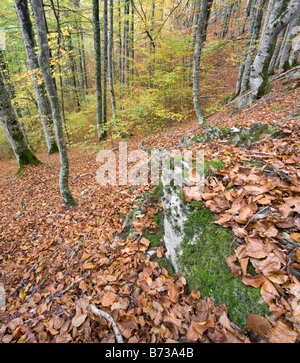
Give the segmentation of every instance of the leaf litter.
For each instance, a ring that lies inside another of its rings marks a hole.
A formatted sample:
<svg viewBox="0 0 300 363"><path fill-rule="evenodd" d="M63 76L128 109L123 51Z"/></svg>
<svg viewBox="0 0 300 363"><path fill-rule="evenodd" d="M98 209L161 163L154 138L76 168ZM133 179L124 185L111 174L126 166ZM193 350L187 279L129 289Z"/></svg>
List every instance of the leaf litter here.
<svg viewBox="0 0 300 363"><path fill-rule="evenodd" d="M70 150L72 190L78 205L68 209L61 204L57 186L59 165L58 155L51 155L48 163L38 167L28 166L20 178L11 177L14 164L6 162L0 185L1 193L0 239L1 282L5 289L6 309L0 312L0 342L115 342L116 338L109 322L91 312L90 303L109 314L115 321L125 341L129 343L152 342L180 342L249 343L257 339L262 342L300 342L300 194L299 140L300 130L297 119L281 119L277 126L282 132L278 138L263 138L246 149L215 140L193 146L203 148L207 160L220 159L225 166L219 170L212 167L212 174L205 179L204 192L200 199L217 215L215 223L232 229L237 243L235 254L226 260L233 276L243 276L243 283L261 289L262 298L269 306L273 319L252 314L248 316L247 330L241 329L229 320L226 305L216 306L211 298L201 299L201 289L188 294L185 277L175 274L171 275L148 255L149 242L142 233L154 223L153 218L161 209L161 205L148 209L134 221L135 234L126 239L114 238L124 230L124 217L135 210L134 199L145 192L146 187L115 187L98 185L95 180L95 153L81 154L75 147ZM270 104L262 102L258 108L243 111L234 117L221 116L210 121L231 128L232 123L246 125L261 118L272 125L280 117L269 110ZM142 142L144 148L162 145L173 148L186 130L180 128L176 131L149 137ZM162 258L165 250L160 246L156 254ZM255 269L255 276L247 272L251 264ZM196 197L185 189L186 197L191 199ZM140 145L140 141L129 144L134 149Z"/></svg>

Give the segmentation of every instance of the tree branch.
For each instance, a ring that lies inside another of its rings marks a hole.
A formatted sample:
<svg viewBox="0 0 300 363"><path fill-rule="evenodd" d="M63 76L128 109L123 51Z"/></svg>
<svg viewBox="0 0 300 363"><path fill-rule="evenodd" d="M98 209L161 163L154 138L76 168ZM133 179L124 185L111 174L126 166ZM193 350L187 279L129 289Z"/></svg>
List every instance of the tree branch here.
<svg viewBox="0 0 300 363"><path fill-rule="evenodd" d="M116 323L112 317L107 313L103 311L98 309L95 305L91 304L90 303L90 308L92 313L97 316L100 317L104 318L104 319L112 324L112 327L118 344L119 343L124 343L123 337L122 336L118 328Z"/></svg>

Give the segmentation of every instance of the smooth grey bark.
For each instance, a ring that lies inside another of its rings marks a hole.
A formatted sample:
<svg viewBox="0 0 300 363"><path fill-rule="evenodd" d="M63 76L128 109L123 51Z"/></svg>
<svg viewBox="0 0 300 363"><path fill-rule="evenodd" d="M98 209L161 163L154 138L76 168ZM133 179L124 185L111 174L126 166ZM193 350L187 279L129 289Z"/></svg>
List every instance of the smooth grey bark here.
<svg viewBox="0 0 300 363"><path fill-rule="evenodd" d="M99 0L93 0L93 19L94 41L95 63L95 77L96 99L96 117L97 125L98 139L100 140L103 134L102 125L103 112L102 111L102 95L101 72L101 44L100 29L99 6Z"/></svg>
<svg viewBox="0 0 300 363"><path fill-rule="evenodd" d="M300 54L300 36L298 40L296 43L289 59L290 66L292 67L298 64L298 58Z"/></svg>
<svg viewBox="0 0 300 363"><path fill-rule="evenodd" d="M152 1L151 10L151 27L149 32L147 33L150 35L149 50L149 54L147 70L148 76L148 89L152 89L153 87L153 82L154 68L155 58L154 60L155 54L155 44L152 38L152 34L154 29L154 25L155 7L155 3L156 2Z"/></svg>
<svg viewBox="0 0 300 363"><path fill-rule="evenodd" d="M223 17L220 34L220 38L223 39L224 39L227 34L229 29L229 25L230 19L233 9L235 3L230 0L226 0L226 5L223 13Z"/></svg>
<svg viewBox="0 0 300 363"><path fill-rule="evenodd" d="M252 6L251 17L249 13L250 18L248 28L247 39L245 44L241 62L240 62L238 78L236 88L236 95L240 95L241 91L241 85L243 78L245 68L246 64L246 60L248 55L251 43L252 36L254 28L254 24L255 8L253 7ZM253 4L253 1L255 2L257 0L251 0L251 4ZM249 1L247 4L248 5Z"/></svg>
<svg viewBox="0 0 300 363"><path fill-rule="evenodd" d="M58 61L57 64L59 73L60 95L61 108L62 114L63 124L68 145L70 142L70 140L68 132L66 125L65 113L64 100L64 89L63 84L62 69L60 61L61 52L62 40L63 35L61 30L60 11L60 5L58 0L57 5L55 8L54 1L50 0L51 2L53 12L57 22L57 57Z"/></svg>
<svg viewBox="0 0 300 363"><path fill-rule="evenodd" d="M272 75L274 72L275 65L278 58L278 57L283 40L285 34L286 28L284 28L279 34L276 41L276 45L270 62L268 70L269 75Z"/></svg>
<svg viewBox="0 0 300 363"><path fill-rule="evenodd" d="M279 73L281 73L286 71L291 68L290 67L289 59L293 44L293 41L297 34L300 21L300 12L296 14L288 25L287 29L287 33L283 44L280 52L279 67Z"/></svg>
<svg viewBox="0 0 300 363"><path fill-rule="evenodd" d="M47 148L49 155L59 151L58 150L52 129L53 123L51 115L51 109L44 82L40 80L38 59L35 50L35 43L34 34L29 11L27 0L15 0L15 5L26 52L27 60L30 72L36 98L39 113L42 125Z"/></svg>
<svg viewBox="0 0 300 363"><path fill-rule="evenodd" d="M86 60L85 51L84 38L82 24L82 23L79 17L79 22L77 26L79 34L79 40L80 60L80 65L82 81L82 85L85 91L86 96L87 95L88 85L87 71ZM78 8L79 13L80 11L80 0L75 0L75 7Z"/></svg>
<svg viewBox="0 0 300 363"><path fill-rule="evenodd" d="M38 58L40 67L43 77L50 102L56 138L60 156L60 166L61 164L59 182L60 192L63 200L66 205L74 204L75 202L69 189L68 181L69 175L69 163L66 144L64 137L60 104L57 93L53 80L50 67L50 56L46 25L45 19L43 15L43 7L42 0L31 0L34 15L39 47L39 58Z"/></svg>
<svg viewBox="0 0 300 363"><path fill-rule="evenodd" d="M123 84L122 65L123 64L122 57L122 37L121 32L122 34L121 27L122 29L121 20L121 5L120 0L118 0L118 68L119 88L119 110L123 109L122 108L122 104L121 103L123 95Z"/></svg>
<svg viewBox="0 0 300 363"><path fill-rule="evenodd" d="M268 23L265 28L259 44L258 51L252 66L250 79L250 83L252 95L252 101L256 100L268 92L270 85L268 81L268 71L274 48L277 36L280 32L292 19L300 10L300 4L299 0L292 0L288 2L285 0L277 0L273 3L273 8Z"/></svg>
<svg viewBox="0 0 300 363"><path fill-rule="evenodd" d="M245 27L246 27L247 20L250 15L251 10L255 0L247 0L246 6L245 7L244 14L242 22L243 26L242 24L242 33L246 32L245 31Z"/></svg>
<svg viewBox="0 0 300 363"><path fill-rule="evenodd" d="M114 88L113 71L113 0L109 0L109 24L108 45L108 66L109 84L111 100L111 103L113 118L115 130L116 130L119 135L120 133L117 126L116 111L116 105Z"/></svg>
<svg viewBox="0 0 300 363"><path fill-rule="evenodd" d="M107 89L108 67L108 0L104 0L103 13L103 118L104 136L102 137L106 136L107 132Z"/></svg>
<svg viewBox="0 0 300 363"><path fill-rule="evenodd" d="M195 46L196 36L196 29L198 21L199 14L195 14L194 21L193 33L192 35L190 49L190 55L188 60L187 75L187 85L190 86L191 86L191 79L192 77L191 72L193 61L193 55Z"/></svg>
<svg viewBox="0 0 300 363"><path fill-rule="evenodd" d="M74 50L73 44L72 37L71 29L69 29L69 35L67 36L68 40L69 59L71 74L71 79L75 97L76 103L78 108L80 108L81 103L80 102L80 96L79 94L77 85L78 85L76 74L76 63L73 52Z"/></svg>
<svg viewBox="0 0 300 363"><path fill-rule="evenodd" d="M201 57L201 53L204 41L206 40L206 32L207 24L212 3L212 0L202 0L200 5L200 1L198 1L200 8L199 16L196 31L196 36L194 56L193 79L193 100L195 112L198 119L199 125L205 124L205 118L202 112L200 100L200 96L199 92L200 92L199 86L200 82L199 77L199 73Z"/></svg>
<svg viewBox="0 0 300 363"><path fill-rule="evenodd" d="M130 36L130 64L131 62L130 69L131 83L131 87L133 90L134 80L134 62L135 54L134 35L135 24L134 17L135 14L134 9L133 0L131 0L131 17Z"/></svg>
<svg viewBox="0 0 300 363"><path fill-rule="evenodd" d="M38 165L40 162L32 152L29 148L25 139L20 125L16 114L13 107L7 90L6 89L1 72L0 73L0 122L4 129L5 133L12 148L19 165L19 173L25 165L30 164Z"/></svg>
<svg viewBox="0 0 300 363"><path fill-rule="evenodd" d="M251 34L249 34L250 42L247 51L243 73L240 86L240 95L246 92L248 88L250 75L251 66L253 62L256 49L256 43L259 38L264 9L264 7L266 0L257 0L251 10L251 19L253 24L251 26Z"/></svg>

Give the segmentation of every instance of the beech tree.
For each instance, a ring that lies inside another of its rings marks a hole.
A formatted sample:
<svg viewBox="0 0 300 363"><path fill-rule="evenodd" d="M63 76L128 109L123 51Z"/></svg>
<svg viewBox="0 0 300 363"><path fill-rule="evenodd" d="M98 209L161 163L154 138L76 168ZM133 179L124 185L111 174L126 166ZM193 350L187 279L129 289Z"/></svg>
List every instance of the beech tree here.
<svg viewBox="0 0 300 363"><path fill-rule="evenodd" d="M293 41L297 34L298 28L300 21L300 10L293 18L290 22L287 27L285 39L283 44L282 45L279 57L279 72L281 73L288 70L291 67L289 61L290 55L292 48L293 45Z"/></svg>
<svg viewBox="0 0 300 363"><path fill-rule="evenodd" d="M29 148L23 133L16 114L13 107L7 90L6 89L3 78L0 71L0 122L4 129L5 133L12 148L19 165L19 172L23 169L25 165L30 164L37 165L41 163Z"/></svg>
<svg viewBox="0 0 300 363"><path fill-rule="evenodd" d="M60 163L61 165L59 181L60 192L65 205L74 204L74 200L68 186L69 170L69 163L66 145L63 132L61 109L55 85L52 76L50 66L49 45L48 41L46 24L43 9L42 0L31 0L34 15L39 47L39 63L50 102L51 106L56 138L60 155Z"/></svg>
<svg viewBox="0 0 300 363"><path fill-rule="evenodd" d="M200 81L199 78L199 74L201 55L203 44L206 38L206 30L211 7L213 0L202 0L200 5L200 1L198 1L199 7L200 8L197 26L196 31L196 36L194 56L193 81L193 99L196 115L198 119L199 125L206 123L205 118L202 112L200 101L200 97L199 92L200 92L199 85Z"/></svg>
<svg viewBox="0 0 300 363"><path fill-rule="evenodd" d="M256 43L259 37L261 26L263 14L264 7L266 0L253 0L251 9L250 13L250 17L247 38L241 63L240 63L238 80L236 88L236 95L244 94L248 88L250 73L251 66L253 62L256 48Z"/></svg>
<svg viewBox="0 0 300 363"><path fill-rule="evenodd" d="M256 100L261 97L266 93L267 93L270 87L268 79L269 67L273 52L276 39L281 30L297 15L300 10L300 4L299 0L270 0L269 5L271 11L268 10L269 16L263 31L256 56L252 66L250 78L250 83L252 95L252 100Z"/></svg>
<svg viewBox="0 0 300 363"><path fill-rule="evenodd" d="M101 44L100 29L99 6L99 0L93 0L93 19L94 41L95 75L96 100L96 119L97 125L98 139L101 140L103 134L102 121L103 117L102 104L102 95L101 72Z"/></svg>
<svg viewBox="0 0 300 363"><path fill-rule="evenodd" d="M31 73L31 77L35 93L39 113L42 125L47 147L49 155L59 151L58 150L52 129L53 123L51 115L51 108L44 82L40 80L38 59L35 50L35 43L34 34L29 11L27 0L15 0L15 6L21 30L27 58L28 65Z"/></svg>

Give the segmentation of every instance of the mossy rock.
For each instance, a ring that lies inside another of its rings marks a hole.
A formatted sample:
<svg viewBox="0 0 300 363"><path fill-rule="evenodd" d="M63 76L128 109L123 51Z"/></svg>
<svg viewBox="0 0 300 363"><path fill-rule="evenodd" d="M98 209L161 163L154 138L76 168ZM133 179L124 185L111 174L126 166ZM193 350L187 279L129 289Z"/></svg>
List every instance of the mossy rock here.
<svg viewBox="0 0 300 363"><path fill-rule="evenodd" d="M265 134L270 137L275 137L279 135L279 133L274 126L272 126L258 122L259 123L254 123L252 124L248 127L244 128L238 132L233 136L232 136L228 142L229 145L234 144L241 147L249 147L255 142L259 141L261 134Z"/></svg>
<svg viewBox="0 0 300 363"><path fill-rule="evenodd" d="M236 247L231 231L213 223L213 218L214 214L204 206L203 202L193 202L183 201L188 212L187 219L184 225L183 237L181 245L181 253L179 259L179 263L180 273L186 278L189 291L195 290L200 290L203 298L209 298L213 299L216 305L226 304L229 314L231 320L241 327L246 328L247 318L249 314L257 314L268 317L269 313L268 305L261 298L260 290L243 284L240 277L234 279L227 265L226 259L233 254Z"/></svg>
<svg viewBox="0 0 300 363"><path fill-rule="evenodd" d="M214 125L210 125L208 126L207 126L203 134L199 135L195 135L192 140L195 142L208 142L214 139L223 139L227 137L230 133L230 130L226 128L221 126L221 127Z"/></svg>

